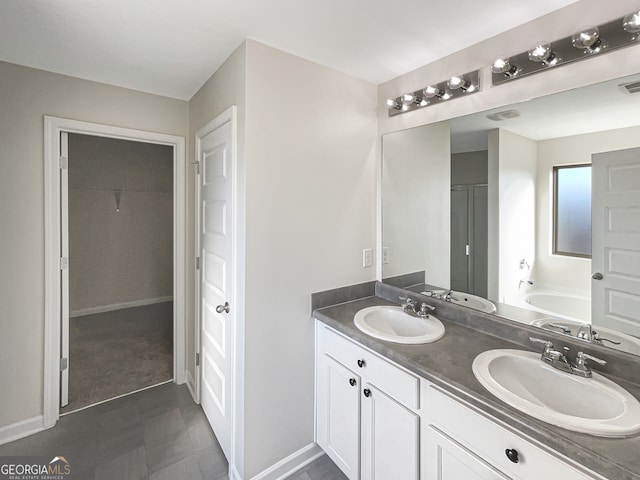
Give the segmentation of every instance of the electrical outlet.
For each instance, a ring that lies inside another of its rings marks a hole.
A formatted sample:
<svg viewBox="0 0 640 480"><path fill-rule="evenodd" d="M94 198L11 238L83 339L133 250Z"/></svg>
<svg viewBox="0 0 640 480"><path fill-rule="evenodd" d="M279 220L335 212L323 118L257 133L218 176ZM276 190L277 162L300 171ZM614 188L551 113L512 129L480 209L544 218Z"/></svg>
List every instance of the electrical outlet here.
<svg viewBox="0 0 640 480"><path fill-rule="evenodd" d="M372 267L373 263L373 252L371 248L367 249L363 249L363 254L362 258L363 268Z"/></svg>
<svg viewBox="0 0 640 480"><path fill-rule="evenodd" d="M382 250L382 264L388 264L389 262L389 247L383 247Z"/></svg>

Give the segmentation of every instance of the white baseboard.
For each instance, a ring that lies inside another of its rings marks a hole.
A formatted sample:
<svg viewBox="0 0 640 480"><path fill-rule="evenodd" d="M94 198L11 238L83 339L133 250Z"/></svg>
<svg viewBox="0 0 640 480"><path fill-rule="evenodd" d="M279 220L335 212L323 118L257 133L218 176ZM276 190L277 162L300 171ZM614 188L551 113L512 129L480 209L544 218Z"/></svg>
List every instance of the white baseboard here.
<svg viewBox="0 0 640 480"><path fill-rule="evenodd" d="M76 310L70 312L70 318L113 311L128 308L143 306L167 302L173 300L173 296L167 296L165 297L160 297L148 299L137 300L123 303L100 306Z"/></svg>
<svg viewBox="0 0 640 480"><path fill-rule="evenodd" d="M0 445L25 437L38 432L44 430L44 417L41 415L34 417L11 424L6 426L0 427Z"/></svg>
<svg viewBox="0 0 640 480"><path fill-rule="evenodd" d="M286 478L318 458L325 453L316 443L311 443L260 473L250 480L281 480ZM238 478L235 480L241 480Z"/></svg>
<svg viewBox="0 0 640 480"><path fill-rule="evenodd" d="M190 371L186 370L186 384L189 391L195 403L200 403L198 399L196 397L196 383Z"/></svg>

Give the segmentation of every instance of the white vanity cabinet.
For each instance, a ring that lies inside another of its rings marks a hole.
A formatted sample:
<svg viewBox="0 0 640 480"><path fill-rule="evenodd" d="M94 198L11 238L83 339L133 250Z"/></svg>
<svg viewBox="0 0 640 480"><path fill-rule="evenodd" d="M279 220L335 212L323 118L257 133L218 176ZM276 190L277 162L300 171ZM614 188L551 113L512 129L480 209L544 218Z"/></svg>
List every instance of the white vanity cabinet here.
<svg viewBox="0 0 640 480"><path fill-rule="evenodd" d="M552 478L567 480L607 480L539 443L525 437L518 432L447 392L337 332L320 321L316 321L316 431L318 444L351 480L538 480Z"/></svg>
<svg viewBox="0 0 640 480"><path fill-rule="evenodd" d="M424 478L431 480L505 480L510 479L533 480L548 478L561 478L565 480L591 480L603 478L577 465L572 465L565 459L545 447L536 445L531 441L491 420L428 382L423 381L422 391L424 404L429 406L424 411L422 438L423 449L422 456Z"/></svg>
<svg viewBox="0 0 640 480"><path fill-rule="evenodd" d="M386 480L419 480L420 420L418 415L420 387L419 378L344 337L317 321L316 382L317 442L350 480L367 479Z"/></svg>

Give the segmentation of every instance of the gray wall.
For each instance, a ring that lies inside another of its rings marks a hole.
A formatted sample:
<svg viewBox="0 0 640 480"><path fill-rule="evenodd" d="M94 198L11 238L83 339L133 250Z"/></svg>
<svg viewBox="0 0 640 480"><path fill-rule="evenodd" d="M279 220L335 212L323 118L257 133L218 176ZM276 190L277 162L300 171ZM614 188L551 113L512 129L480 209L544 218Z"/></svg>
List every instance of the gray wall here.
<svg viewBox="0 0 640 480"><path fill-rule="evenodd" d="M73 315L88 309L170 297L173 293L173 148L169 146L69 133L69 190L70 310ZM119 211L116 210L116 191L120 191Z"/></svg>
<svg viewBox="0 0 640 480"><path fill-rule="evenodd" d="M183 136L188 135L188 102L180 101L0 62L0 200L2 271L0 278L0 366L0 405L0 427L42 415L43 400L44 338L44 215L43 116L49 115Z"/></svg>

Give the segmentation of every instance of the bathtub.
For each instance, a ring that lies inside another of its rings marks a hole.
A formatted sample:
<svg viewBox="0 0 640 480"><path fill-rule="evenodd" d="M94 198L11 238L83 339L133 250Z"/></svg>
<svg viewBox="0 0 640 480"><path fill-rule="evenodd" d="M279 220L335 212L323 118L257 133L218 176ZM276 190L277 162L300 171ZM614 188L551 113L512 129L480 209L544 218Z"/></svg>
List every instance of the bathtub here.
<svg viewBox="0 0 640 480"><path fill-rule="evenodd" d="M534 290L525 294L524 298L525 306L531 309L550 315L579 321L587 323L591 323L591 299L587 296L547 290Z"/></svg>

